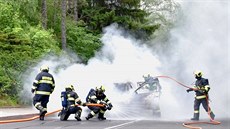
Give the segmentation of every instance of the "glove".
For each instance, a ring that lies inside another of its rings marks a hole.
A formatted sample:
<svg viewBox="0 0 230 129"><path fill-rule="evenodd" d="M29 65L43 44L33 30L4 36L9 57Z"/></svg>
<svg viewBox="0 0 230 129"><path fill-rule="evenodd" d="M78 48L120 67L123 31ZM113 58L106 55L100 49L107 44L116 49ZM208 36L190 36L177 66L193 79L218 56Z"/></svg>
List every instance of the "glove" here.
<svg viewBox="0 0 230 129"><path fill-rule="evenodd" d="M191 90L192 91L194 90L190 88L190 89L185 90L187 91L188 94Z"/></svg>
<svg viewBox="0 0 230 129"><path fill-rule="evenodd" d="M82 106L87 106L87 103L82 103Z"/></svg>
<svg viewBox="0 0 230 129"><path fill-rule="evenodd" d="M98 104L106 105L108 104L104 101L100 101L100 103Z"/></svg>
<svg viewBox="0 0 230 129"><path fill-rule="evenodd" d="M110 103L109 102L107 109L110 110L112 109L113 105Z"/></svg>
<svg viewBox="0 0 230 129"><path fill-rule="evenodd" d="M35 89L31 89L31 92L34 93L35 91Z"/></svg>

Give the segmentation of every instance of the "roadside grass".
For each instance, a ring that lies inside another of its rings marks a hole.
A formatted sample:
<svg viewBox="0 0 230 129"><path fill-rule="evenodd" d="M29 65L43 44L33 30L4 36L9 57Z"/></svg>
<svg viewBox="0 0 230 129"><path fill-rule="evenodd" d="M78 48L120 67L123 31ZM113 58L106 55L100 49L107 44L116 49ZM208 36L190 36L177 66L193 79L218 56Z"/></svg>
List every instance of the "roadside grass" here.
<svg viewBox="0 0 230 129"><path fill-rule="evenodd" d="M16 107L21 106L16 102L18 101L14 98L13 98L6 96L0 96L0 107Z"/></svg>

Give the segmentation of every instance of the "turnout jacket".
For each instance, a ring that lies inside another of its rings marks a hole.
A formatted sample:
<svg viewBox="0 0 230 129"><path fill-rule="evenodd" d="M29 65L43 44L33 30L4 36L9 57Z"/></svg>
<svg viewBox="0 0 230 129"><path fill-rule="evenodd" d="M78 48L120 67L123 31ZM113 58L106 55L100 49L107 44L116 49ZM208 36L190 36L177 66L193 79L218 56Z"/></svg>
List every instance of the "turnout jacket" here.
<svg viewBox="0 0 230 129"><path fill-rule="evenodd" d="M76 103L80 105L82 105L82 103L77 93L73 91L69 91L65 92L67 93L67 98L68 104L67 102L68 107L71 106L75 106Z"/></svg>
<svg viewBox="0 0 230 129"><path fill-rule="evenodd" d="M92 89L91 89L86 98L86 102L93 103L100 103L102 101L106 102L107 104L111 104L111 103L104 93L99 96L98 94L97 96L96 90Z"/></svg>
<svg viewBox="0 0 230 129"><path fill-rule="evenodd" d="M209 83L208 79L202 78L196 80L194 88L199 90L196 91L195 90L196 94L195 98L198 99L202 99L207 97L205 96L207 96L210 89Z"/></svg>
<svg viewBox="0 0 230 129"><path fill-rule="evenodd" d="M45 71L43 71L39 73L36 77L33 83L33 85L32 90L35 91L35 94L46 95L50 95L54 90L55 86L55 82L53 76L49 73Z"/></svg>

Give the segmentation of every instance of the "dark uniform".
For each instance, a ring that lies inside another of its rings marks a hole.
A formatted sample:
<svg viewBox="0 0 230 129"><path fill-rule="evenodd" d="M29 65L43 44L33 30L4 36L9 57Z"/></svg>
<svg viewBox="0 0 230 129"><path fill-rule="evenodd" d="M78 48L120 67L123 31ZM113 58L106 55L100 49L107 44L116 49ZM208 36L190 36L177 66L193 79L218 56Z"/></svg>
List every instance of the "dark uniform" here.
<svg viewBox="0 0 230 129"><path fill-rule="evenodd" d="M195 85L192 89L188 89L187 92L195 90L194 91L196 92L195 95L196 93L194 104L194 117L190 119L193 120L199 120L199 110L200 104L202 104L204 109L205 109L207 113L208 112L210 111L210 116L213 120L215 116L214 114L209 107L208 102L208 93L210 89L209 83L208 79L202 78L202 74L199 70L198 72L195 72L195 76L197 80L196 79ZM193 89L197 89L198 90L196 90Z"/></svg>
<svg viewBox="0 0 230 129"><path fill-rule="evenodd" d="M40 112L40 120L44 120L44 117L47 112L47 103L49 102L49 98L50 94L54 91L55 86L55 82L53 77L49 72L48 74L49 68L46 66L42 66L40 70L42 71L36 76L34 83L33 81L33 86L31 90L31 92L35 94L35 96L33 98L33 104Z"/></svg>
<svg viewBox="0 0 230 129"><path fill-rule="evenodd" d="M111 110L113 106L112 105L111 103L104 93L105 90L103 86L99 87L97 87L95 91L95 89L91 89L88 94L86 98L86 102L90 103L94 103L106 105L104 107L90 106L87 107L91 110L91 111L86 118L88 120L97 114L98 114L98 119L101 120L106 120L106 118L104 116L106 109Z"/></svg>
<svg viewBox="0 0 230 129"><path fill-rule="evenodd" d="M63 110L60 112L62 113L58 115L62 116L60 118L60 120L67 120L68 118L71 114L75 114L75 119L78 119L76 120L81 121L80 117L81 117L82 108L76 105L77 104L84 106L85 106L84 102L83 104L79 97L77 93L74 90L73 86L71 85L70 87L66 87L67 99L67 106L66 110L64 107Z"/></svg>

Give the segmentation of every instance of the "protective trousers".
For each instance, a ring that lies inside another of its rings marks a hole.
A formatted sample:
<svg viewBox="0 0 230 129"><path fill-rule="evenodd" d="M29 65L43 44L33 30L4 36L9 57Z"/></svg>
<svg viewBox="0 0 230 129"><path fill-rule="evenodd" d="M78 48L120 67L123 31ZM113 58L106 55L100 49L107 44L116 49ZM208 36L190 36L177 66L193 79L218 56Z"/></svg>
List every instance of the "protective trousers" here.
<svg viewBox="0 0 230 129"><path fill-rule="evenodd" d="M209 108L207 99L205 98L201 99L195 99L194 104L194 115L192 119L193 120L199 120L199 112L200 114L199 109L201 103L206 112L210 111L210 116L213 120L215 116L214 113L210 110L212 109L207 109Z"/></svg>
<svg viewBox="0 0 230 129"><path fill-rule="evenodd" d="M47 104L49 101L49 95L45 95L35 94L34 98L33 99L33 103L36 108L40 111L40 120L44 120L44 117L47 112Z"/></svg>
<svg viewBox="0 0 230 129"><path fill-rule="evenodd" d="M91 111L86 118L88 120L97 114L98 114L98 119L105 120L106 118L105 119L104 114L106 110L104 107L88 106L90 107L88 107Z"/></svg>
<svg viewBox="0 0 230 129"><path fill-rule="evenodd" d="M78 119L76 120L81 121L81 118L80 120L82 109L80 107L76 106L71 106L66 109L62 109L61 113L60 116L61 114L60 120L63 121L68 119L71 114L75 114L75 119Z"/></svg>

